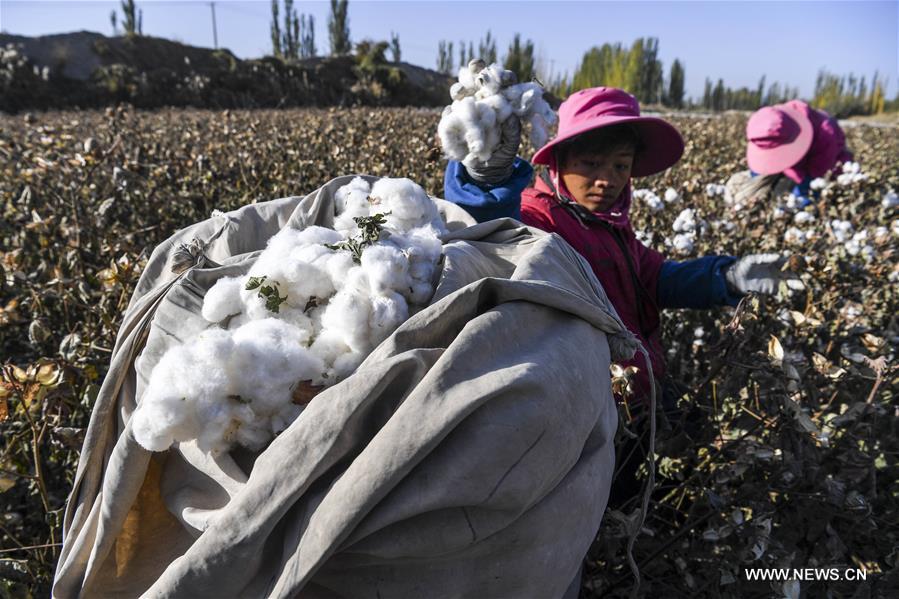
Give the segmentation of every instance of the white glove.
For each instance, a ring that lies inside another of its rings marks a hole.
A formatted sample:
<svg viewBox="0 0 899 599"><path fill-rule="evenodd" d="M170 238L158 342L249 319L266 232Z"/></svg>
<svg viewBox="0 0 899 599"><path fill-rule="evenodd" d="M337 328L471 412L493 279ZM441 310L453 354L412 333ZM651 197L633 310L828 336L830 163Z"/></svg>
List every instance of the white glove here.
<svg viewBox="0 0 899 599"><path fill-rule="evenodd" d="M772 253L770 254L753 254L740 258L726 270L725 277L727 284L731 291L743 294L750 292L756 292L766 294L773 294L777 292L780 282L784 281L790 290L803 290L804 286L797 274L790 270L784 270L784 266L790 257Z"/></svg>

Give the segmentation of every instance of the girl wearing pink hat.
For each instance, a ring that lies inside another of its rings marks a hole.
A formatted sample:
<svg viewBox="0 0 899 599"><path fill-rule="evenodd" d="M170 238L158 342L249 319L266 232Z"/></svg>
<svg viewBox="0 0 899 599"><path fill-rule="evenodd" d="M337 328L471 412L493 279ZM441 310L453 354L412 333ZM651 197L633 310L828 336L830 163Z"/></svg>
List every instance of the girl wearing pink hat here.
<svg viewBox="0 0 899 599"><path fill-rule="evenodd" d="M635 236L629 217L632 176L648 176L676 164L684 150L684 143L678 130L663 119L641 116L637 99L620 89L603 87L581 90L560 105L558 135L535 153L532 162L547 166L532 188L525 189L533 172L528 162L515 156L520 138L517 127L504 126L501 159L469 169L456 161L448 165L445 182L445 198L463 206L479 221L506 216L516 218L529 225L558 234L586 258L624 323L636 334L649 352L655 376L661 381L666 368L661 342L659 312L661 308L705 308L723 304L735 305L746 291L774 292L781 277L782 259L777 255L749 256L739 260L730 256L710 256L682 262L668 260L660 253L642 244ZM648 396L650 382L641 357L632 360L638 369L636 404ZM663 387L663 404L672 409L676 398Z"/></svg>
<svg viewBox="0 0 899 599"><path fill-rule="evenodd" d="M746 159L751 170L748 174L738 173L728 183L732 195L738 200L764 197L773 191L777 194L792 187L792 194L798 197L801 205L808 205L812 196L809 186L812 179L824 176L841 162L852 161L853 155L846 147L844 133L837 122L824 111L814 109L801 100L792 100L785 103L761 108L753 114L747 122L746 133L747 142Z"/></svg>

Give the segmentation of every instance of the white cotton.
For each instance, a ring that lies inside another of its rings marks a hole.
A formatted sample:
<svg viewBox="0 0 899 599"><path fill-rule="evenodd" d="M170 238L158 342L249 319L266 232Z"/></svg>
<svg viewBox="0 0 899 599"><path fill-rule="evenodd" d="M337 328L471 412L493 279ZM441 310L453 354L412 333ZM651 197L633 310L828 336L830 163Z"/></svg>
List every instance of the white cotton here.
<svg viewBox="0 0 899 599"><path fill-rule="evenodd" d="M801 245L806 243L810 239L810 235L806 232L796 227L789 227L784 235L784 243L791 245Z"/></svg>
<svg viewBox="0 0 899 599"><path fill-rule="evenodd" d="M292 389L298 381L311 380L324 370L324 362L306 347L309 336L307 332L275 318L270 318L248 323L233 332L234 352L232 359L233 366L241 375L236 382L235 391L259 416L269 416L291 400Z"/></svg>
<svg viewBox="0 0 899 599"><path fill-rule="evenodd" d="M376 182L371 191L371 195L373 203L372 214L381 213L386 214L386 226L402 233L423 226L444 227L436 204L419 185L406 178L382 178Z"/></svg>
<svg viewBox="0 0 899 599"><path fill-rule="evenodd" d="M685 233L694 231L697 227L697 221L695 211L689 208L681 211L675 220L672 227L676 233Z"/></svg>
<svg viewBox="0 0 899 599"><path fill-rule="evenodd" d="M348 211L355 212L360 209L365 209L359 214L367 214L368 208L368 204L367 199L370 192L370 186L368 182L361 177L356 177L348 183L338 188L335 194L335 206L338 214L344 213Z"/></svg>
<svg viewBox="0 0 899 599"><path fill-rule="evenodd" d="M827 185L827 181L823 178L819 177L812 180L809 185L810 189L815 190L823 190Z"/></svg>
<svg viewBox="0 0 899 599"><path fill-rule="evenodd" d="M673 203L679 201L681 198L679 193L673 188L668 187L664 194L664 201L667 203Z"/></svg>
<svg viewBox="0 0 899 599"><path fill-rule="evenodd" d="M371 333L372 345L376 345L385 339L401 324L409 317L408 305L402 295L395 293L373 297L371 305L371 313L369 323Z"/></svg>
<svg viewBox="0 0 899 599"><path fill-rule="evenodd" d="M772 214L773 218L777 220L783 220L789 218L790 213L780 206L777 206L773 209Z"/></svg>
<svg viewBox="0 0 899 599"><path fill-rule="evenodd" d="M215 323L222 321L229 316L242 312L243 305L240 292L244 284L243 277L223 277L216 282L207 292L203 300L202 315L205 320Z"/></svg>
<svg viewBox="0 0 899 599"><path fill-rule="evenodd" d="M393 245L379 244L366 248L362 254L361 265L368 276L369 285L372 294L381 295L388 295L394 292L408 289L411 283L409 272L409 261L405 254Z"/></svg>
<svg viewBox="0 0 899 599"><path fill-rule="evenodd" d="M805 211L801 211L796 213L793 220L795 224L799 225L812 223L816 221L815 215L810 212Z"/></svg>
<svg viewBox="0 0 899 599"><path fill-rule="evenodd" d="M848 221L837 219L835 219L830 222L831 229L838 242L842 243L848 240L852 235L854 228L852 224Z"/></svg>
<svg viewBox="0 0 899 599"><path fill-rule="evenodd" d="M694 248L694 243L695 239L693 233L682 233L675 235L675 236L672 242L674 249L678 252L686 254L691 253Z"/></svg>
<svg viewBox="0 0 899 599"><path fill-rule="evenodd" d="M322 316L322 324L325 329L333 333L347 346L353 351L358 352L369 351L372 347L370 334L369 321L371 313L371 301L368 295L358 292L354 293L344 290L335 295L331 300Z"/></svg>
<svg viewBox="0 0 899 599"><path fill-rule="evenodd" d="M726 191L726 186L719 184L708 184L706 187L706 195L710 197L723 196Z"/></svg>
<svg viewBox="0 0 899 599"><path fill-rule="evenodd" d="M548 127L557 121L556 114L543 98L544 89L535 82L512 84L515 78L513 73L496 64L485 67L481 61L472 61L469 65L460 68L457 82L452 85L449 93L454 102L445 108L438 126L438 135L445 155L470 167L489 160L501 140L501 124L513 115L517 116L523 124L529 124L532 144L537 147L544 145L548 137Z"/></svg>
<svg viewBox="0 0 899 599"><path fill-rule="evenodd" d="M883 198L881 204L883 208L888 209L899 207L899 194L893 191L889 191Z"/></svg>

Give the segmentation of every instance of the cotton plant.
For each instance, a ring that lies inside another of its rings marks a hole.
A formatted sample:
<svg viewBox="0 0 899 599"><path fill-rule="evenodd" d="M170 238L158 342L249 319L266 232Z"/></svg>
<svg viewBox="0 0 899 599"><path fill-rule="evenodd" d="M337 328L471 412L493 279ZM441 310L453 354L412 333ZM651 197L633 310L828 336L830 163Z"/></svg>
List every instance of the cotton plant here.
<svg viewBox="0 0 899 599"><path fill-rule="evenodd" d="M688 254L693 252L697 238L703 236L708 232L709 226L708 222L701 218L695 210L690 208L686 208L680 212L673 222L672 228L675 234L673 238L665 241L678 253Z"/></svg>
<svg viewBox="0 0 899 599"><path fill-rule="evenodd" d="M457 82L452 85L450 92L453 103L445 107L438 128L438 133L445 155L470 167L476 164L488 162L501 140L501 124L513 115L531 126L531 142L537 147L544 145L548 138L547 128L555 123L557 117L550 106L543 98L544 89L536 82L516 83L514 73L505 69L499 64L486 65L482 60L475 60L460 68Z"/></svg>
<svg viewBox="0 0 899 599"><path fill-rule="evenodd" d="M883 196L881 204L883 208L887 209L891 209L899 207L899 195L894 191L890 190Z"/></svg>
<svg viewBox="0 0 899 599"><path fill-rule="evenodd" d="M804 230L794 226L790 226L785 232L784 237L784 243L788 245L797 246L803 245L815 238L814 230Z"/></svg>
<svg viewBox="0 0 899 599"><path fill-rule="evenodd" d="M706 185L706 195L709 197L721 197L725 196L727 190L725 185L712 183Z"/></svg>
<svg viewBox="0 0 899 599"><path fill-rule="evenodd" d="M305 405L318 391L348 377L375 348L434 295L432 281L443 249L439 236L447 231L434 202L421 187L407 179L380 179L372 185L358 176L335 193L336 214L333 228L311 226L302 230L286 227L273 236L245 275L221 278L205 294L201 314L211 327L166 352L151 372L149 385L131 421L135 439L148 450L163 451L176 442L195 441L203 451L225 452L237 444L258 451L297 417Z"/></svg>
<svg viewBox="0 0 899 599"><path fill-rule="evenodd" d="M866 180L869 176L865 173L861 172L861 168L858 162L845 162L842 167L842 172L837 177L837 183L840 185L846 186Z"/></svg>
<svg viewBox="0 0 899 599"><path fill-rule="evenodd" d="M655 213L664 210L665 204L661 198L653 191L649 189L637 189L632 192L632 197L644 203L648 207L651 212Z"/></svg>

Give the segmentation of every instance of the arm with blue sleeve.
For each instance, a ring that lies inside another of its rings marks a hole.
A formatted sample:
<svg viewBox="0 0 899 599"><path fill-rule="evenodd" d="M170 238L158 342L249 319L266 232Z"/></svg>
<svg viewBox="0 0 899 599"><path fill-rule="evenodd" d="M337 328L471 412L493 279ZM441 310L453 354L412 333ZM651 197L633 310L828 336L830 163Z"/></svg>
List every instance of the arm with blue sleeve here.
<svg viewBox="0 0 899 599"><path fill-rule="evenodd" d="M725 277L725 270L737 260L733 256L706 256L681 262L667 260L662 264L657 285L657 298L660 308L683 308L702 309L720 305L736 306L742 298L741 294L730 292Z"/></svg>
<svg viewBox="0 0 899 599"><path fill-rule="evenodd" d="M478 184L470 176L462 163L450 160L445 171L444 192L444 199L459 205L480 223L498 218L508 217L520 220L520 210L521 194L530 182L533 170L529 162L517 156L513 164L512 175L505 181L496 185Z"/></svg>

